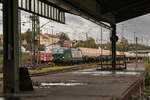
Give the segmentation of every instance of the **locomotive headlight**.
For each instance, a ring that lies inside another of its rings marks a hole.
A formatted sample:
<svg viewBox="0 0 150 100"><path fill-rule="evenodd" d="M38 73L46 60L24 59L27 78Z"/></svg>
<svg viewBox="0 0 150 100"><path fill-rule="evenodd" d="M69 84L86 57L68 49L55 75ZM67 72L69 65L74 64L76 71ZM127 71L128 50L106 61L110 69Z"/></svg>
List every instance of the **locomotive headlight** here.
<svg viewBox="0 0 150 100"><path fill-rule="evenodd" d="M65 58L63 57L62 57L63 59Z"/></svg>

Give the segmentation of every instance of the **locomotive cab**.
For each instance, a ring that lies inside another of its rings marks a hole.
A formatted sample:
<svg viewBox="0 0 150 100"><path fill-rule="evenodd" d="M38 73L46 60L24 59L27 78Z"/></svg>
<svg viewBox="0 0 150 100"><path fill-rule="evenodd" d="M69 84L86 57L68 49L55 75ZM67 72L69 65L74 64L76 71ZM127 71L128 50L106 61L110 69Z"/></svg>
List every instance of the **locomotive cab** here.
<svg viewBox="0 0 150 100"><path fill-rule="evenodd" d="M59 48L53 49L53 62L57 64L59 63L64 64L70 64L77 63L82 61L82 56L81 51L80 51L76 49L70 48L63 47Z"/></svg>
<svg viewBox="0 0 150 100"><path fill-rule="evenodd" d="M53 56L53 60L51 60L55 63L65 63L70 57L71 59L71 54L69 52L69 48L62 47L60 48L56 48L52 50Z"/></svg>

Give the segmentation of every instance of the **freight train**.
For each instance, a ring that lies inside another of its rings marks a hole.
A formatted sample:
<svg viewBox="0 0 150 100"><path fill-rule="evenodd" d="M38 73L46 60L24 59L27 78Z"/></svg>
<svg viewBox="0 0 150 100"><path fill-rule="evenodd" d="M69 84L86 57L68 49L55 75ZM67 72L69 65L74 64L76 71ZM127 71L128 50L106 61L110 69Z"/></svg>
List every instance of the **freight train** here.
<svg viewBox="0 0 150 100"><path fill-rule="evenodd" d="M89 48L82 48L84 47L75 48L59 47L60 48L56 48L51 51L53 52L41 52L37 55L36 53L34 58L33 53L31 54L30 58L33 60L37 60L38 57L38 61L45 62L50 62L50 61L56 64L72 64L85 63L98 62L111 61L111 52L112 51L108 50ZM127 61L134 60L136 59L136 55L135 53L123 52L116 51L116 59L117 61L121 61L122 59L122 61L127 60ZM145 55L139 54L138 55L138 59L140 59L141 60L144 56L145 58Z"/></svg>
<svg viewBox="0 0 150 100"><path fill-rule="evenodd" d="M73 48L59 47L61 48L54 49L53 52L53 57L52 62L54 62L56 64L67 64L82 63L89 63L93 62L106 61L111 61L111 52L108 50L103 50L91 48L80 48L82 47L78 48ZM124 53L118 51L116 52L117 54L117 60L123 60L125 57Z"/></svg>

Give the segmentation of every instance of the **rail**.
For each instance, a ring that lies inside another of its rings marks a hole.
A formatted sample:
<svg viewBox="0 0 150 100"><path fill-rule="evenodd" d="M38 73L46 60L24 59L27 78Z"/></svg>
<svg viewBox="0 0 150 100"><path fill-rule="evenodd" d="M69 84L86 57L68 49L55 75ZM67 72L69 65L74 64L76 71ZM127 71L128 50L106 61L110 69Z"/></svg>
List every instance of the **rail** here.
<svg viewBox="0 0 150 100"><path fill-rule="evenodd" d="M121 96L116 99L117 100L128 100L135 94L139 92L140 94L141 90L141 86L142 88L145 84L144 83L147 72L148 71L143 71L145 72L141 72L143 73L139 76L141 77L138 77L134 83L125 91L123 92Z"/></svg>

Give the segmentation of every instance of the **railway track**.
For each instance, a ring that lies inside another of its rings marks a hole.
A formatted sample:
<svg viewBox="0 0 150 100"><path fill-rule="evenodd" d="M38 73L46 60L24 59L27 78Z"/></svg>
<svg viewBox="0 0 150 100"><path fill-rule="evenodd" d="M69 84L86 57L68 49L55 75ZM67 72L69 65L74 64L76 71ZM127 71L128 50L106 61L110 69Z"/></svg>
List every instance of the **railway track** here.
<svg viewBox="0 0 150 100"><path fill-rule="evenodd" d="M45 72L41 73L38 73L30 74L31 77L44 76L42 75L54 74L58 73L67 72L79 70L84 69L92 68L103 67L98 63L92 63L88 64L82 64L78 65L68 66L68 68L61 69L50 71ZM102 66L104 67L103 68L106 70L106 69L111 70L111 64L106 64ZM122 68L119 66L124 64L118 64L118 68L120 68L117 70L124 70L125 67Z"/></svg>
<svg viewBox="0 0 150 100"><path fill-rule="evenodd" d="M96 64L92 64L94 63L90 64L83 64L71 66L68 66L68 69L66 65L66 68L54 70L44 72L40 73L36 73L30 74L30 77L35 77L47 75L52 74L61 73L74 71L83 69L94 68L91 66L95 65L96 66ZM3 80L3 77L0 77L0 81ZM48 65L43 65L46 66L48 67ZM30 69L32 68L27 68ZM46 68L45 66L44 68ZM55 67L55 66L54 65L54 67ZM62 67L63 67L63 66L62 65ZM96 68L97 67L95 67L95 68Z"/></svg>
<svg viewBox="0 0 150 100"><path fill-rule="evenodd" d="M74 71L83 69L94 68L92 67L97 65L95 64L82 64L80 65L68 66L68 68L61 69L50 71L45 72L41 73L38 73L30 74L31 77L35 77L47 75L52 74L61 73ZM96 67L95 66L95 68L96 68Z"/></svg>

